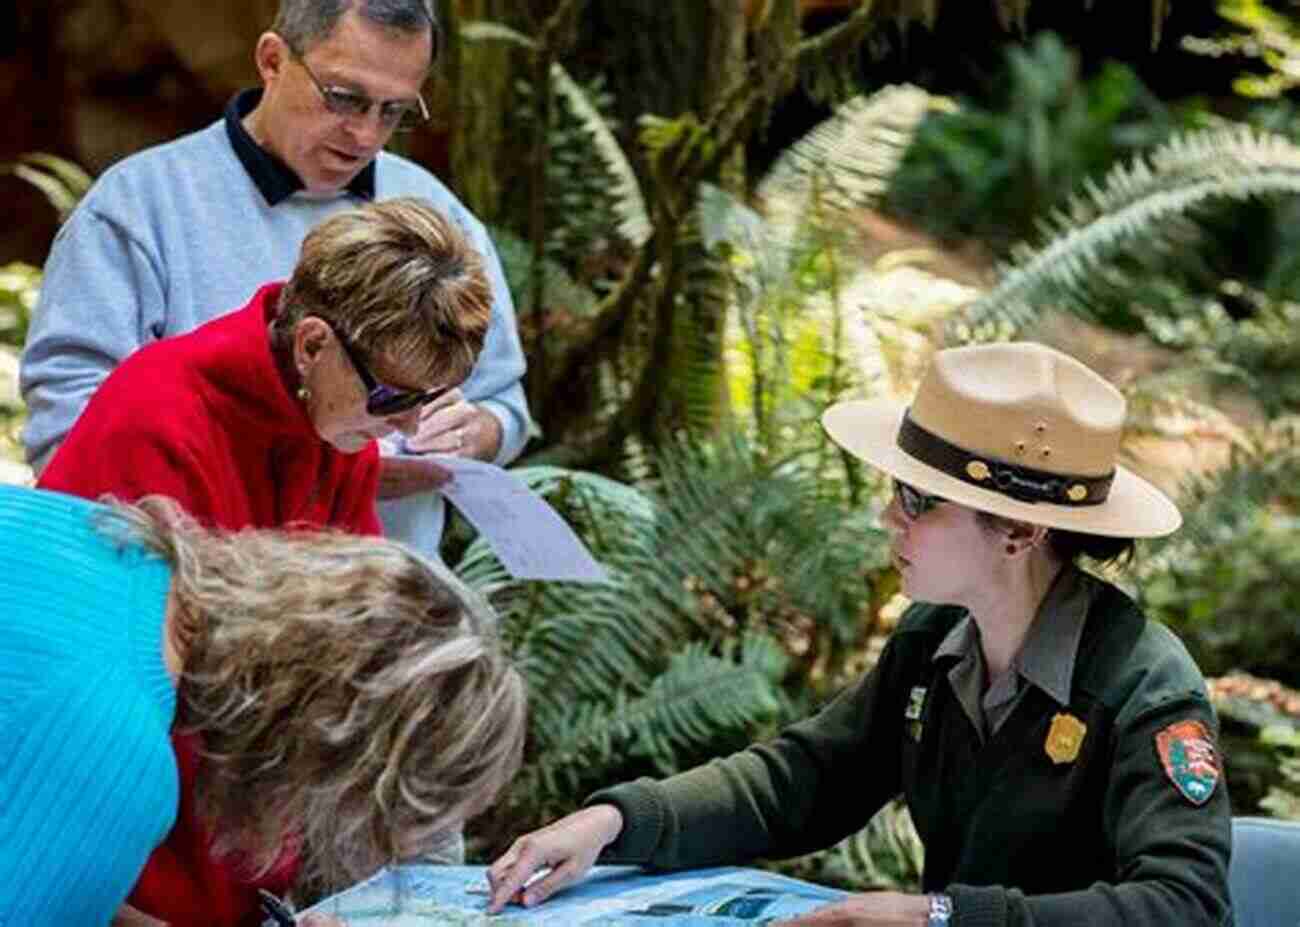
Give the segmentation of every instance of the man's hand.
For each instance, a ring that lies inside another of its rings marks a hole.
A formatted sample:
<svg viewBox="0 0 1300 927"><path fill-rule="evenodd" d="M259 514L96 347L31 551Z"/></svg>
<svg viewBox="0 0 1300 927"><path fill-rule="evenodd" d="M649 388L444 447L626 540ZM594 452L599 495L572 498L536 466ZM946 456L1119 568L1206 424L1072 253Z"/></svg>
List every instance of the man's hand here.
<svg viewBox="0 0 1300 927"><path fill-rule="evenodd" d="M405 441L409 451L448 454L488 461L495 459L502 439L502 429L500 423L492 413L465 400L462 391L457 387L422 409L416 434Z"/></svg>
<svg viewBox="0 0 1300 927"><path fill-rule="evenodd" d="M929 917L929 899L923 895L911 895L893 892L873 892L853 895L843 900L798 917L776 923L772 927L926 927Z"/></svg>
<svg viewBox="0 0 1300 927"><path fill-rule="evenodd" d="M499 913L510 901L530 907L543 901L557 891L580 878L590 869L602 849L617 838L623 827L622 813L614 805L600 804L581 810L517 839L505 853L488 868L488 879L492 890L487 913ZM529 881L536 873L547 868L551 869L549 874L530 885Z"/></svg>

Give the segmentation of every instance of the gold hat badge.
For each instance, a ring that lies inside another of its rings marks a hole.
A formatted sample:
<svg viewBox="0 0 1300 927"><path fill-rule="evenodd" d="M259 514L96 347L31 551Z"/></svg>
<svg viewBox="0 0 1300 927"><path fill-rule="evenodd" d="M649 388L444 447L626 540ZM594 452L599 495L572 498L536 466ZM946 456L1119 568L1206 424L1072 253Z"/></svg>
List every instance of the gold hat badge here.
<svg viewBox="0 0 1300 927"><path fill-rule="evenodd" d="M1055 764L1071 763L1077 758L1088 727L1078 718L1068 713L1062 714L1057 713L1053 718L1044 746L1046 753Z"/></svg>

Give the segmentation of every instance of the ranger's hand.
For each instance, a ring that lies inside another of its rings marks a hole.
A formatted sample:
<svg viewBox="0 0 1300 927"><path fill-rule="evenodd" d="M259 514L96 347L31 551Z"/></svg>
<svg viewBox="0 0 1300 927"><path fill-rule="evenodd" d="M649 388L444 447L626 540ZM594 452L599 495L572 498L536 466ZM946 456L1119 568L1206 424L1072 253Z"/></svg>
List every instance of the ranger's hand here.
<svg viewBox="0 0 1300 927"><path fill-rule="evenodd" d="M488 868L488 879L492 890L487 912L498 913L510 901L530 908L583 876L591 867L602 849L617 838L623 827L622 813L614 805L602 804L581 810L517 839L505 853ZM551 871L530 884L534 875L546 869Z"/></svg>

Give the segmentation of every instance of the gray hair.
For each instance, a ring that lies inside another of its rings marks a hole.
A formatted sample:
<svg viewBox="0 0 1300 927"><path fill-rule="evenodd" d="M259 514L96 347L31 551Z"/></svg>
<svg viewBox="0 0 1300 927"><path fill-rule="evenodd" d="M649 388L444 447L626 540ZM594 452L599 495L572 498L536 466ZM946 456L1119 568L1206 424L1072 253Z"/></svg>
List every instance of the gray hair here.
<svg viewBox="0 0 1300 927"><path fill-rule="evenodd" d="M329 37L344 14L355 7L361 17L378 25L406 33L417 33L429 29L432 40L432 62L437 60L441 45L441 29L432 0L281 0L277 14L271 29L299 53L303 53L316 43Z"/></svg>
<svg viewBox="0 0 1300 927"><path fill-rule="evenodd" d="M171 632L184 663L178 687L178 728L202 739L195 795L203 815L215 822L217 852L236 853L264 873L287 846L302 846L304 881L336 888L423 848L432 837L482 810L516 772L522 753L526 706L523 682L500 646L491 607L446 569L389 540L325 531L246 530L235 533L202 529L168 499L154 495L133 506L117 506L100 527L112 536L144 546L171 564L178 615Z"/></svg>

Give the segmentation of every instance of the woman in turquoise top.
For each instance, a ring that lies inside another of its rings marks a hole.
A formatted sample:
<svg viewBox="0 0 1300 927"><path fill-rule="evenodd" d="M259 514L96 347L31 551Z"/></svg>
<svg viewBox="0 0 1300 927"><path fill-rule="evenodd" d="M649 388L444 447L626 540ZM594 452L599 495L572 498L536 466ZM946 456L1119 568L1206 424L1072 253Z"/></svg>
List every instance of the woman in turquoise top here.
<svg viewBox="0 0 1300 927"><path fill-rule="evenodd" d="M485 804L516 768L524 734L523 684L492 638L489 608L446 571L390 541L339 534L271 531L213 532L199 528L159 497L132 507L110 507L55 493L0 485L0 797L0 925L107 925L175 819L179 775L168 734L174 725L204 735L201 807L224 826L218 845L255 871L273 865L287 840L302 840L305 876L317 884L340 884L360 878Z"/></svg>

